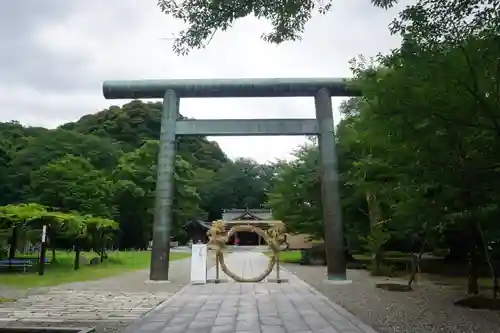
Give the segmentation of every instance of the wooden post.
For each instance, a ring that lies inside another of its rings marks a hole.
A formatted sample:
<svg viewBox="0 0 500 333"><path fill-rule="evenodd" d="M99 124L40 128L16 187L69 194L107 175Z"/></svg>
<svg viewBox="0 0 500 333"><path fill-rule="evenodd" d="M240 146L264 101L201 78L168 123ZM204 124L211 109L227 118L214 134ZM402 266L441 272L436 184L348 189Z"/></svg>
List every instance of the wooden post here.
<svg viewBox="0 0 500 333"><path fill-rule="evenodd" d="M217 254L216 256L216 277L214 283L216 284L220 283L219 268L219 262Z"/></svg>

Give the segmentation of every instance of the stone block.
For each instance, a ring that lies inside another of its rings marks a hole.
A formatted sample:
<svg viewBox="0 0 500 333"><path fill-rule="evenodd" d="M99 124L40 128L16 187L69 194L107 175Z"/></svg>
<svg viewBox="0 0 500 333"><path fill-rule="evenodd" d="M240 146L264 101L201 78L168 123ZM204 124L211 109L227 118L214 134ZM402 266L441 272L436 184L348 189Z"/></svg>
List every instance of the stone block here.
<svg viewBox="0 0 500 333"><path fill-rule="evenodd" d="M234 329L233 325L225 325L223 326L214 326L210 331L210 333L234 333Z"/></svg>
<svg viewBox="0 0 500 333"><path fill-rule="evenodd" d="M223 317L217 317L214 322L213 324L216 326L234 325L236 322L236 318L233 316L225 316Z"/></svg>
<svg viewBox="0 0 500 333"><path fill-rule="evenodd" d="M286 329L284 327L280 326L274 326L262 325L261 328L261 332L264 333L286 333Z"/></svg>

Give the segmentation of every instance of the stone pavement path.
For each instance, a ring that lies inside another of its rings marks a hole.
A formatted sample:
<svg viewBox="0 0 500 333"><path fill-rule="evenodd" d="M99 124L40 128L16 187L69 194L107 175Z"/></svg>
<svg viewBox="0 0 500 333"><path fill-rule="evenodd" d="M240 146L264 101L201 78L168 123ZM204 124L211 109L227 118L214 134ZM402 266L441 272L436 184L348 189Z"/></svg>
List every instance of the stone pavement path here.
<svg viewBox="0 0 500 333"><path fill-rule="evenodd" d="M243 284L232 281L228 283L200 285L191 285L184 288L167 302L146 316L140 321L127 328L126 332L171 333L228 333L232 332L275 333L376 333L373 329L364 324L357 318L329 300L304 282L282 269L280 275L289 279L288 283L278 284L270 282L247 284ZM260 274L266 268L268 260L261 252L235 252L227 255L226 262L235 273L248 277ZM209 271L209 278L215 277L215 267ZM270 276L275 277L275 271Z"/></svg>
<svg viewBox="0 0 500 333"><path fill-rule="evenodd" d="M147 283L149 271L145 270L125 274L100 280L72 283L54 287L40 289L33 292L15 302L0 304L0 324L10 322L51 322L55 323L70 322L89 322L93 323L101 321L135 321L170 297L181 288L189 282L190 266L190 258L172 262L170 270L171 283Z"/></svg>

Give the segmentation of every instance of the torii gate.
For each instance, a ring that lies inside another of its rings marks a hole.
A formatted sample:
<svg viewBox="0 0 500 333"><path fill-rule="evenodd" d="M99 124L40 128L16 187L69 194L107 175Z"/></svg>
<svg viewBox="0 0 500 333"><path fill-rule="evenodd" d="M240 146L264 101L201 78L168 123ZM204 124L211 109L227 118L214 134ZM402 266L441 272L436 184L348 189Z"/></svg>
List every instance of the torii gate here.
<svg viewBox="0 0 500 333"><path fill-rule="evenodd" d="M339 190L337 165L331 97L341 97L356 96L360 93L347 87L347 79L339 78L312 78L308 79L286 78L270 78L268 79L204 79L105 81L103 85L103 93L106 99L128 99L163 98L160 140L160 148L158 156L152 255L150 269L150 280L168 280L169 273L170 231L172 216L175 146L176 135L237 136L282 135L317 135L319 141L323 215L325 234L324 238L327 257L327 266L328 280L339 281L346 281L346 265L343 244L343 228ZM316 114L315 119L234 119L178 120L180 98L213 98L215 97L314 97Z"/></svg>

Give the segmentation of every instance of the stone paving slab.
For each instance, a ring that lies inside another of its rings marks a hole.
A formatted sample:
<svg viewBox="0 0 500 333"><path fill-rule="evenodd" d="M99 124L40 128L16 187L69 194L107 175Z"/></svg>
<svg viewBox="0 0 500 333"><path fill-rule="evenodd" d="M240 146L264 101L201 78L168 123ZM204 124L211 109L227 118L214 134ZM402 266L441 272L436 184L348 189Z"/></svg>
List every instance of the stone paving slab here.
<svg viewBox="0 0 500 333"><path fill-rule="evenodd" d="M171 266L170 283L148 283L149 270L144 270L126 273L118 276L97 280L71 283L54 287L39 288L14 302L0 304L0 324L7 322L102 322L106 321L113 322L134 322L169 298L189 281L190 265L190 259L185 259L172 262Z"/></svg>
<svg viewBox="0 0 500 333"><path fill-rule="evenodd" d="M172 293L142 293L110 292L104 293L96 291L88 291L60 290L54 289L45 294L39 295L32 295L11 303L4 303L0 309L0 318L23 321L30 321L43 319L45 321L71 321L90 320L94 321L119 319L123 321L135 321L170 297Z"/></svg>
<svg viewBox="0 0 500 333"><path fill-rule="evenodd" d="M376 333L373 329L364 324L357 318L329 300L311 287L285 270L280 271L281 276L290 279L288 283L280 284L264 282L263 283L243 284L232 281L220 284L192 285L184 288L168 301L136 323L127 328L126 332L171 333L227 333L231 332L250 333ZM229 267L236 273L247 277L259 275L267 265L268 259L260 252L235 252L227 255L226 260ZM215 267L209 271L209 278L215 277ZM220 278L228 278L222 273ZM275 277L275 271L270 275Z"/></svg>

